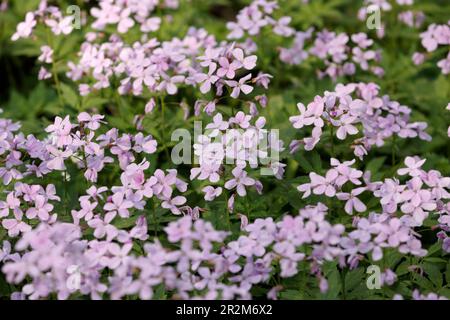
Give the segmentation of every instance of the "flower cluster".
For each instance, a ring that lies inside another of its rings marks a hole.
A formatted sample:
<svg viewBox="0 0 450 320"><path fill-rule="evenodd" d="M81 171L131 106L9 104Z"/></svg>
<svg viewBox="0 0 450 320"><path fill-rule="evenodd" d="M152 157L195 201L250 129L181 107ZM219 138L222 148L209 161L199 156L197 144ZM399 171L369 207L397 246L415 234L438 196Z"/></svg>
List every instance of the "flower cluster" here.
<svg viewBox="0 0 450 320"><path fill-rule="evenodd" d="M50 46L46 45L45 45L41 47L41 54L38 58L39 61L46 64L52 64L53 62L53 51ZM38 78L39 80L43 80L51 78L51 74L48 70L48 69L43 66L42 65L39 71Z"/></svg>
<svg viewBox="0 0 450 320"><path fill-rule="evenodd" d="M352 75L356 73L356 64L364 71L369 70L376 75L381 76L384 74L384 70L378 66L369 66L370 61L380 62L381 58L380 51L370 49L374 41L369 39L365 33L352 34L351 37L344 33L338 34L325 30L318 33L310 52L313 55L324 61L326 68L324 71L319 72L319 79L326 75L334 79L340 76L347 75ZM350 39L355 45L351 46L347 45Z"/></svg>
<svg viewBox="0 0 450 320"><path fill-rule="evenodd" d="M338 84L333 92L326 91L324 96L316 96L314 100L305 107L301 102L297 104L301 115L289 117L295 129L313 126L311 137L306 137L301 140L294 140L291 144L291 152L295 152L302 144L307 151L312 150L320 140L326 127L336 128L335 136L340 140L344 140L349 136L357 136L351 146L356 156L362 159L374 145L381 147L387 139L395 135L402 138L418 138L428 141L432 138L424 131L428 125L423 122L409 122L411 109L395 101L391 101L388 96L379 97L379 87L373 83L344 84ZM334 139L332 130L330 139ZM362 132L362 136L357 135Z"/></svg>
<svg viewBox="0 0 450 320"><path fill-rule="evenodd" d="M174 9L178 8L179 4L179 0L165 0L161 1L157 0L133 1L116 0L112 1L108 0L100 0L98 6L91 9L91 13L95 20L92 24L92 27L97 30L104 30L110 25L116 25L118 33L125 33L137 23L140 27L140 31L144 33L153 32L159 29L161 22L161 18L157 16L152 16L152 15L158 7Z"/></svg>
<svg viewBox="0 0 450 320"><path fill-rule="evenodd" d="M383 295L402 300L405 294L417 300L445 298L429 290L440 288L432 273L442 273L450 247L450 182L446 165L432 144L426 158L414 151L398 150L396 138L430 140L427 122L413 121L413 110L381 93L383 87L393 97L405 97L408 92L397 92L397 81L417 72L403 72L388 80L382 65L390 76L393 56L372 36L357 29L361 22L350 28L332 30L324 10L313 25L300 30L298 22L285 12L281 0L252 0L231 19L222 11L227 21L222 37L209 32L209 23L183 28L183 34L173 35L181 18L195 19L196 10L182 10L193 1L173 0L102 0L91 3L79 1L86 11L66 17L61 9L41 0L38 8L30 12L7 37L14 41L24 38L32 39L39 69L38 80L54 80L55 89L45 82L38 96L46 98L39 116L45 125L40 133L10 119L0 118L0 269L13 299L250 299L254 296L275 299L299 291L299 278L306 289L304 297L353 293L347 285L359 278L368 265L384 265L378 282L399 291L383 290ZM426 16L410 0L364 0L358 18L368 21L376 11L391 12L401 27L417 33ZM412 59L417 66L430 55L449 48L450 23L430 25L419 37L428 54L416 52ZM184 134L193 122L195 137L175 146L164 140L168 130L178 125ZM297 103L299 113L288 118L285 107L301 97L315 96L318 89L323 92L306 105ZM374 153L381 146L393 147L391 170ZM185 115L168 110L174 122L166 127L165 104L180 105ZM437 63L444 76L450 73L450 55ZM408 272L418 271L417 277L428 276L431 281L404 281ZM221 7L212 1L201 4L202 15ZM445 89L445 76L432 83L428 88ZM338 17L335 4L322 2L316 8L327 8ZM199 120L209 119L204 132L197 132ZM376 32L380 40L389 29L383 24ZM132 112L133 124L117 117ZM8 7L8 1L0 1L0 16ZM288 9L310 2L305 0L287 5ZM74 85L81 97L69 98ZM288 155L283 138L291 141ZM292 155L302 148L312 153ZM397 150L404 163L396 164ZM422 283L431 283L424 295ZM440 148L446 139L435 139ZM177 152L183 152L182 161L177 161ZM378 292L367 293L371 297L380 297ZM79 22L84 28L73 33ZM305 75L293 74L301 68ZM226 218L226 231L220 230ZM0 286L0 299L6 294ZM353 82L339 82L350 77ZM127 106L136 103L136 110Z"/></svg>
<svg viewBox="0 0 450 320"><path fill-rule="evenodd" d="M26 176L32 175L39 178L53 171L66 171L66 163L69 159L84 171L84 177L91 182L96 182L98 173L103 170L105 165L114 161L112 157L106 154L107 148L119 161L120 167L124 169L135 160L137 154L144 153L150 154L156 152L157 142L150 136L144 136L141 132L133 136L129 134L119 135L118 129L112 129L104 134L96 135L96 131L99 129L104 117L100 115L92 115L85 112L79 114L76 124L71 123L69 116L64 118L56 117L54 123L45 129L49 135L46 140L40 140L32 135L25 137L22 133L14 134L20 126L7 119L1 119L0 124L3 145L2 156L5 160L4 164L0 169L0 176L6 186L13 180L19 180Z"/></svg>
<svg viewBox="0 0 450 320"><path fill-rule="evenodd" d="M398 20L410 27L419 28L422 26L425 20L425 16L423 12L421 11L416 11L409 10L399 13L398 18Z"/></svg>
<svg viewBox="0 0 450 320"><path fill-rule="evenodd" d="M113 79L120 79L118 91L121 95L132 94L136 96L144 95L147 90L152 94L175 95L182 86L192 86L198 88L201 93L205 95L212 91L214 96L220 97L226 94L235 99L242 95L249 95L254 89L252 83L267 88L271 76L261 73L254 77L249 71L255 68L257 59L256 55L248 55L244 50L233 43L217 43L213 36L208 35L205 30L191 28L184 39L175 39L160 43L155 39L142 43L137 42L130 46L126 44L117 36L111 36L110 41L99 44L87 41L82 45L81 56L79 64L69 63L70 70L67 75L73 80L90 80L84 75L90 75L93 82L89 84L85 82L79 85L80 95L88 95L90 91L104 89L110 86ZM197 100L196 114L203 105L204 110L210 114L214 112L217 99L206 100ZM155 103L150 100L149 104Z"/></svg>
<svg viewBox="0 0 450 320"><path fill-rule="evenodd" d="M75 17L71 15L67 16L64 16L60 9L55 6L48 6L47 1L41 1L39 7L36 11L31 11L27 13L25 20L17 25L16 32L12 35L11 39L15 41L21 38L29 38L32 34L38 22L40 22L50 29L51 32L55 35L68 35L74 30L73 21Z"/></svg>
<svg viewBox="0 0 450 320"><path fill-rule="evenodd" d="M228 38L235 39L240 39L247 35L252 36L258 35L263 27L270 26L273 34L287 38L293 38L293 45L289 48L280 48L280 60L291 65L296 65L300 64L310 56L314 57L321 60L325 66L325 70L318 70L318 77L322 78L327 76L335 80L339 77L348 75L352 75L356 73L356 66L358 66L364 71L369 71L378 76L382 76L384 72L382 68L376 65L369 65L370 61L376 63L380 62L381 56L380 52L370 49L374 42L364 33L349 35L342 33L337 34L327 30L323 30L314 35L314 41L307 50L305 42L313 37L313 28L303 31L299 31L289 26L292 18L288 16L284 16L277 20L273 18L273 13L278 7L277 1L255 0L248 6L241 10L237 16L237 22L228 22L227 26L230 31ZM354 46L349 45L350 39Z"/></svg>
<svg viewBox="0 0 450 320"><path fill-rule="evenodd" d="M358 12L358 19L362 21L367 21L370 15L379 14L383 12L389 12L393 10L394 0L364 0L364 4ZM424 14L420 11L414 12L410 9L406 9L405 11L401 11L398 15L398 20L403 23L411 27L419 27L423 22L424 18ZM403 10L405 6L409 7L414 4L414 0L395 0L396 5L400 7L401 10ZM377 36L382 39L385 35L386 24L380 21L381 25L377 27Z"/></svg>
<svg viewBox="0 0 450 320"><path fill-rule="evenodd" d="M246 187L254 186L258 192L262 192L262 182L249 177L246 168L254 169L264 164L265 169L278 178L282 179L285 164L279 162L279 153L284 150L282 141L277 138L275 132L268 132L264 127L267 120L263 117L259 117L254 124L250 123L252 116L240 111L227 121L223 121L223 116L219 113L213 118L213 122L207 125L205 134L199 136L194 146L194 153L198 158L199 167L191 168L191 179L208 180L212 183L218 183L221 177L231 173L232 177L225 182L224 187L229 190L236 189L237 193L242 197L247 194ZM206 193L205 199L209 201L220 195L222 191L221 186L215 189L211 186L207 186L202 190ZM233 165L233 169L227 169L228 165Z"/></svg>
<svg viewBox="0 0 450 320"><path fill-rule="evenodd" d="M6 197L6 201L0 201L0 217L2 220L2 225L8 233L8 237L15 237L32 229L32 226L36 221L41 222L54 223L57 219L57 214L53 213L54 205L49 201L60 201L60 197L56 195L55 185L48 185L45 189L39 185L30 185L18 182L14 187L14 191L9 192Z"/></svg>
<svg viewBox="0 0 450 320"><path fill-rule="evenodd" d="M439 46L443 46L449 48L450 42L450 20L447 24L439 25L435 24L431 24L426 31L420 34L421 41L422 45L426 50L429 53L433 52L437 50ZM437 63L437 65L441 70L444 75L450 74L450 48L447 57Z"/></svg>
<svg viewBox="0 0 450 320"><path fill-rule="evenodd" d="M413 300L448 300L447 298L443 296L439 296L439 295L435 293L421 294L418 289L414 290L412 296ZM394 300L403 300L403 296L398 294L393 297Z"/></svg>
<svg viewBox="0 0 450 320"><path fill-rule="evenodd" d="M250 290L255 284L267 282L275 271L273 263L279 264L281 277L291 277L298 272L298 262L311 259L311 273L317 276L323 290L326 291L326 280L321 272L320 264L338 258L344 266L348 260L355 268L359 260L354 258L357 251L365 253L372 250L362 244L351 246L349 242L354 238L362 239L364 231L370 237L371 230L361 227L350 233L350 238L344 236L345 227L339 224L331 225L325 218L327 207L321 203L301 209L297 217L287 216L275 223L272 218L258 219L245 227L245 234L224 245L228 233L214 230L211 224L200 219L194 222L190 217L185 217L169 224L165 229L170 246L164 248L159 241L147 242L136 248L130 240L137 239L145 242L147 233L145 218L141 217L130 231L122 230L116 235L105 240L84 240L82 230L79 225L68 223L42 224L24 235L17 243L16 248L21 255L9 256L2 270L10 283L21 283L28 275L33 280L20 291L13 296L18 299L36 299L48 297L52 293L56 293L59 299L66 299L73 295L89 295L94 299L100 299L108 296L114 300L137 294L142 300L154 297L156 288L161 285L179 298L199 298L214 299L251 298ZM396 219L389 222L382 219L369 227L386 237L391 231L390 240L403 230L394 230ZM105 278L106 273L113 274Z"/></svg>
<svg viewBox="0 0 450 320"><path fill-rule="evenodd" d="M416 157L406 157L405 162L406 168L399 168L398 173L401 177L406 175L411 178L403 184L396 178L389 178L382 181L374 182L370 181L370 171L365 174L361 171L351 167L356 161L339 162L336 158L331 159L332 168L323 176L313 172L309 174L310 182L298 186L298 190L303 193L303 199L313 195L323 195L345 201L344 211L351 215L367 211L367 206L358 198L364 193L372 193L374 198L379 198L379 205L384 213L380 214L370 213L368 218L355 217L354 223L358 228L358 232L350 233L349 244L355 246L355 240L361 241L360 245L365 248L366 252L373 250L373 258L378 261L381 257L381 247L399 247L400 252L410 252L417 255L422 255L426 252L421 247L421 243L414 235L413 228L422 226L430 213L439 214L440 226L445 230L449 230L449 205L450 193L446 190L450 189L450 177L443 177L440 172L434 170L426 171L421 168L425 161ZM439 235L444 238L444 250L449 252L448 242L444 232ZM371 243L371 234L375 237L375 243ZM350 192L343 192L351 186Z"/></svg>
<svg viewBox="0 0 450 320"><path fill-rule="evenodd" d="M356 74L356 66L365 71L369 71L378 76L382 76L385 72L382 68L376 65L371 65L371 62L378 63L381 59L381 55L380 51L370 49L374 42L364 33L359 33L348 36L345 32L337 34L327 30L323 30L317 33L313 42L310 48L305 48L305 40L312 38L312 29L305 32L296 32L292 48L281 48L280 53L280 58L282 61L293 65L302 63L308 56L312 56L321 60L325 66L325 70L318 70L319 79L327 76L335 80L339 77L344 76L350 76ZM355 45L350 45L350 41Z"/></svg>
<svg viewBox="0 0 450 320"><path fill-rule="evenodd" d="M227 27L230 32L228 35L228 39L240 39L247 35L251 36L255 36L260 34L262 28L270 27L273 33L284 37L288 37L294 34L295 30L289 26L292 18L288 16L284 16L277 20L273 16L274 11L279 8L278 1L260 0L253 0L251 4L240 11L236 17L236 22L228 22Z"/></svg>

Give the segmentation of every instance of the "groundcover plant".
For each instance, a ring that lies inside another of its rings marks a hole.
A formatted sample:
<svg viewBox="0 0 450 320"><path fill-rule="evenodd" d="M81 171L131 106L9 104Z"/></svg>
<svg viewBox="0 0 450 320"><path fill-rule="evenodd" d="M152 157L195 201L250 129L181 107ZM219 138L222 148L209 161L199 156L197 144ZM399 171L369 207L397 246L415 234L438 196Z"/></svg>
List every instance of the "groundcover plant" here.
<svg viewBox="0 0 450 320"><path fill-rule="evenodd" d="M0 0L0 108L0 299L450 299L450 2L441 0L114 0L87 1Z"/></svg>

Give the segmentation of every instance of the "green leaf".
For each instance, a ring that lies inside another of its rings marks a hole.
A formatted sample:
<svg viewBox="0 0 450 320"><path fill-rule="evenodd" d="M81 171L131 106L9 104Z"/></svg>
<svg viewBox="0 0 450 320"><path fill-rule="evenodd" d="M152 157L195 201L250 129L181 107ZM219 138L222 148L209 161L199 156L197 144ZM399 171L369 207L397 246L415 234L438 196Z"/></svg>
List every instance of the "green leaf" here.
<svg viewBox="0 0 450 320"><path fill-rule="evenodd" d="M356 269L351 271L346 274L345 279L345 287L347 291L351 291L357 287L359 285L364 282L365 272L364 268L358 268Z"/></svg>
<svg viewBox="0 0 450 320"><path fill-rule="evenodd" d="M10 295L10 289L8 284L5 279L3 274L0 274L0 298L2 297L6 297Z"/></svg>
<svg viewBox="0 0 450 320"><path fill-rule="evenodd" d="M450 259L447 264L445 275L446 280L447 284L450 284Z"/></svg>
<svg viewBox="0 0 450 320"><path fill-rule="evenodd" d="M126 229L131 227L135 225L136 221L137 220L139 216L138 215L128 218L122 218L116 222L114 222L114 224L117 228L122 229Z"/></svg>
<svg viewBox="0 0 450 320"><path fill-rule="evenodd" d="M328 291L324 294L324 298L329 299L335 299L338 297L341 290L341 276L337 268L336 264L333 263L329 263L328 266L325 266L324 269L325 276L328 282Z"/></svg>
<svg viewBox="0 0 450 320"><path fill-rule="evenodd" d="M299 300L303 299L303 297L300 291L296 290L288 290L280 292L280 296L282 299L291 300Z"/></svg>
<svg viewBox="0 0 450 320"><path fill-rule="evenodd" d="M102 106L108 102L108 99L103 98L99 97L91 96L86 97L88 98L83 99L83 110L86 110L92 108L101 109Z"/></svg>
<svg viewBox="0 0 450 320"><path fill-rule="evenodd" d="M429 257L436 253L441 251L442 247L441 243L438 242L434 244L428 249L427 256L428 257Z"/></svg>
<svg viewBox="0 0 450 320"><path fill-rule="evenodd" d="M425 272L427 273L428 277L435 286L439 288L440 287L441 287L443 282L442 275L442 274L439 269L435 264L428 263L424 263L423 266Z"/></svg>
<svg viewBox="0 0 450 320"><path fill-rule="evenodd" d="M64 101L68 104L74 107L75 107L78 105L79 101L78 95L73 88L63 83L60 83L60 87L62 92Z"/></svg>
<svg viewBox="0 0 450 320"><path fill-rule="evenodd" d="M370 171L372 175L372 179L376 180L382 178L382 175L380 171L386 159L386 158L384 155L383 157L379 157L375 158L368 162L368 163L366 166L366 171Z"/></svg>
<svg viewBox="0 0 450 320"><path fill-rule="evenodd" d="M301 168L307 173L314 171L313 167L304 155L299 152L297 156L296 154L296 158L298 159L298 163Z"/></svg>

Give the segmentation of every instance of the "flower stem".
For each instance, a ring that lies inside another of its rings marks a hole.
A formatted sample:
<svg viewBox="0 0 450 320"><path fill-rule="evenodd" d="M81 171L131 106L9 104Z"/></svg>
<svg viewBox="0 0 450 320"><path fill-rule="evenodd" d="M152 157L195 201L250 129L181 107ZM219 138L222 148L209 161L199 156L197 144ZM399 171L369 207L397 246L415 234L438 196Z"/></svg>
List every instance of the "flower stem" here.
<svg viewBox="0 0 450 320"><path fill-rule="evenodd" d="M227 219L228 227L229 231L231 231L231 225L230 216L230 212L228 208L228 203L229 199L228 192L225 192L226 196L225 209L227 215Z"/></svg>
<svg viewBox="0 0 450 320"><path fill-rule="evenodd" d="M158 235L158 224L156 210L156 204L154 200L152 201L153 203L153 211L154 225L155 223L154 228L155 237L159 236Z"/></svg>
<svg viewBox="0 0 450 320"><path fill-rule="evenodd" d="M56 71L56 62L55 53L56 49L54 45L53 40L50 34L50 32L47 28L47 40L50 47L52 48L53 52L52 66L51 69L52 76L54 80L58 96L58 99L60 104L63 109L64 106L63 97L62 93L61 86L58 75Z"/></svg>
<svg viewBox="0 0 450 320"><path fill-rule="evenodd" d="M332 124L330 127L331 131L330 132L331 150L331 154L333 158L335 157L334 142L334 127Z"/></svg>
<svg viewBox="0 0 450 320"><path fill-rule="evenodd" d="M392 151L392 165L395 166L396 164L396 146L397 148L396 141L396 136L395 133L393 136L393 140L392 144L393 142Z"/></svg>
<svg viewBox="0 0 450 320"><path fill-rule="evenodd" d="M165 133L166 129L165 116L165 105L164 96L162 96L160 97L161 105L161 118L162 124L161 122L162 129L161 136L163 147L168 161L170 158L170 157L166 143Z"/></svg>

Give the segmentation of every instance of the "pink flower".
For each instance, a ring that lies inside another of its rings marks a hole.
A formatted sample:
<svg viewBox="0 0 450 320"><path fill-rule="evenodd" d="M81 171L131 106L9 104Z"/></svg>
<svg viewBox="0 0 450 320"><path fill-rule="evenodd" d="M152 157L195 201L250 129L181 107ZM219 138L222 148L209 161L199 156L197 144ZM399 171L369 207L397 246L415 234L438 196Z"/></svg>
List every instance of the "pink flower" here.
<svg viewBox="0 0 450 320"><path fill-rule="evenodd" d="M358 195L365 191L366 189L365 187L362 187L354 189L349 193L337 193L336 196L339 200L347 200L347 201L344 208L347 213L351 215L353 214L353 209L358 212L362 212L366 211L367 208L363 202L357 198L357 194Z"/></svg>
<svg viewBox="0 0 450 320"><path fill-rule="evenodd" d="M107 202L104 206L104 210L108 211L108 213L114 215L117 213L123 218L125 218L129 217L129 213L128 209L132 208L133 207L133 203L125 198L125 194L122 192L117 192L111 197L112 202Z"/></svg>
<svg viewBox="0 0 450 320"><path fill-rule="evenodd" d="M93 235L98 239L100 239L106 236L107 236L107 241L110 241L117 236L118 232L117 228L110 224L111 220L108 220L113 217L105 217L105 221L104 221L99 217L97 216L87 222L88 226L91 228L95 229Z"/></svg>
<svg viewBox="0 0 450 320"><path fill-rule="evenodd" d="M242 129L247 129L250 125L249 121L251 120L251 116L250 115L246 115L244 112L240 111L235 115L235 117L230 118L230 123L234 123L239 125Z"/></svg>
<svg viewBox="0 0 450 320"><path fill-rule="evenodd" d="M101 119L105 119L103 115L96 115L90 116L87 112L83 112L79 114L77 118L80 123L86 123L86 127L94 131L100 128L100 123L106 123Z"/></svg>
<svg viewBox="0 0 450 320"><path fill-rule="evenodd" d="M314 194L319 195L324 194L329 197L333 197L336 193L336 190L334 186L335 181L338 176L338 170L332 169L327 172L325 178L313 172L312 171L309 175L311 182L311 186Z"/></svg>
<svg viewBox="0 0 450 320"><path fill-rule="evenodd" d="M45 80L51 78L52 74L44 67L41 66L39 70L38 76L38 80Z"/></svg>
<svg viewBox="0 0 450 320"><path fill-rule="evenodd" d="M134 26L135 23L133 19L130 18L130 13L131 13L129 8L125 8L120 14L120 19L117 26L117 31L120 33L126 33L130 28Z"/></svg>
<svg viewBox="0 0 450 320"><path fill-rule="evenodd" d="M416 157L406 157L404 162L407 167L408 168L404 168L398 169L397 173L400 175L404 175L408 174L412 177L416 177L421 175L422 174L422 170L421 168L424 163L425 163L426 159L421 160L420 158Z"/></svg>
<svg viewBox="0 0 450 320"><path fill-rule="evenodd" d="M221 162L212 160L212 164L210 159L202 162L200 167L192 168L191 170L190 179L192 180L196 178L200 180L204 180L208 179L211 183L216 183L220 180L220 176L219 173Z"/></svg>
<svg viewBox="0 0 450 320"><path fill-rule="evenodd" d="M67 16L62 18L58 21L53 19L47 19L45 20L45 24L51 28L52 32L56 35L64 34L65 35L69 34L72 32L73 28L72 22L75 17L76 16Z"/></svg>
<svg viewBox="0 0 450 320"><path fill-rule="evenodd" d="M340 121L340 125L336 133L337 138L341 140L345 140L347 134L352 135L354 135L358 133L358 129L352 124L356 121L356 117L346 115L341 117Z"/></svg>
<svg viewBox="0 0 450 320"><path fill-rule="evenodd" d="M268 89L268 86L270 82L270 79L274 77L273 76L269 74L260 72L258 74L252 81L258 85L264 87L262 88ZM263 107L265 107L263 103L261 103ZM256 100L256 97L255 98Z"/></svg>
<svg viewBox="0 0 450 320"><path fill-rule="evenodd" d="M22 221L23 214L20 210L16 210L15 212L14 210L14 218L12 219L5 219L2 221L2 225L7 231L8 229L8 234L10 237L14 237L20 234L20 233L24 233L29 231L32 229L29 225Z"/></svg>
<svg viewBox="0 0 450 320"><path fill-rule="evenodd" d="M350 161L346 161L342 163L340 163L337 159L333 158L331 158L330 162L333 167L338 171L339 175L339 176L336 180L336 184L340 187L342 186L348 181L355 185L360 185L361 183L360 179L363 175L362 171L349 167L354 164L355 160Z"/></svg>
<svg viewBox="0 0 450 320"><path fill-rule="evenodd" d="M200 89L201 93L205 94L211 90L211 85L215 84L219 79L220 78L213 74L216 70L217 66L214 62L209 65L209 69L208 74L200 73L195 74L194 78L197 83L203 83L200 87Z"/></svg>
<svg viewBox="0 0 450 320"><path fill-rule="evenodd" d="M207 135L210 137L216 137L220 132L225 130L228 129L229 125L228 122L224 121L223 122L223 117L221 113L217 113L213 118L213 123L209 123L206 127L207 130L211 130L213 131L209 134Z"/></svg>
<svg viewBox="0 0 450 320"><path fill-rule="evenodd" d="M94 199L98 199L103 200L103 196L101 194L108 190L106 187L102 187L98 188L95 186L91 186L90 188L86 190L86 193L91 197Z"/></svg>
<svg viewBox="0 0 450 320"><path fill-rule="evenodd" d="M161 22L161 18L159 17L152 17L148 19L143 23L141 25L140 30L143 32L148 32L157 31L160 27Z"/></svg>
<svg viewBox="0 0 450 320"><path fill-rule="evenodd" d="M298 186L297 189L298 191L304 193L302 197L302 199L309 197L311 194L311 185L310 183L306 183Z"/></svg>
<svg viewBox="0 0 450 320"><path fill-rule="evenodd" d="M425 60L425 55L421 53L417 52L415 52L412 57L412 60L415 65L419 65L423 64L423 63Z"/></svg>
<svg viewBox="0 0 450 320"><path fill-rule="evenodd" d="M34 13L30 12L28 12L25 17L25 21L18 24L16 32L11 37L12 41L16 41L20 38L28 38L31 34L36 24Z"/></svg>
<svg viewBox="0 0 450 320"><path fill-rule="evenodd" d="M177 196L173 198L165 200L162 202L161 207L171 210L172 213L176 215L180 215L181 213L180 209L177 207L186 203L186 198L182 196Z"/></svg>
<svg viewBox="0 0 450 320"><path fill-rule="evenodd" d="M62 171L66 170L66 168L64 164L65 159L69 158L73 153L70 149L66 149L65 151L60 150L48 144L47 149L50 153L52 157L47 163L47 167L51 170L58 170Z"/></svg>
<svg viewBox="0 0 450 320"><path fill-rule="evenodd" d="M122 248L116 243L109 243L107 249L110 255L108 256L103 256L100 260L100 264L114 270L118 268L120 265L124 264L131 259L129 253L133 247L133 243L128 243L124 244Z"/></svg>
<svg viewBox="0 0 450 320"><path fill-rule="evenodd" d="M44 62L48 64L52 63L53 60L52 59L53 51L49 46L45 45L46 46L41 46L41 54L38 58L39 61Z"/></svg>
<svg viewBox="0 0 450 320"><path fill-rule="evenodd" d="M14 192L9 192L6 198L6 202L2 201L0 201L0 218L3 217L8 217L9 213L9 209L10 210L16 211L20 206L20 200L16 197L15 196Z"/></svg>
<svg viewBox="0 0 450 320"><path fill-rule="evenodd" d="M241 91L245 94L247 95L252 92L254 88L246 83L251 77L251 74L248 74L248 75L240 79L238 82L233 80L228 80L224 82L232 88L233 88L232 92L230 96L234 98L238 98Z"/></svg>
<svg viewBox="0 0 450 320"><path fill-rule="evenodd" d="M368 38L366 33L356 33L358 34L354 34L351 36L351 40L360 47L360 48L365 49L369 47L373 44L373 40Z"/></svg>
<svg viewBox="0 0 450 320"><path fill-rule="evenodd" d="M235 71L239 68L239 64L241 64L237 61L233 61L231 64L229 61L226 57L220 57L219 59L219 63L220 67L217 71L217 76L221 77L221 78L225 76L230 79L233 79L235 76Z"/></svg>
<svg viewBox="0 0 450 320"><path fill-rule="evenodd" d="M151 98L145 106L145 114L151 113L156 105L155 99L153 98Z"/></svg>
<svg viewBox="0 0 450 320"><path fill-rule="evenodd" d="M247 176L247 172L242 169L243 168L237 167L232 170L232 173L234 177L233 179L227 181L224 185L226 189L230 190L234 188L236 188L238 194L242 197L244 197L247 193L245 187L247 186L251 186L255 184L255 180L254 179Z"/></svg>
<svg viewBox="0 0 450 320"><path fill-rule="evenodd" d="M53 210L53 205L49 204L44 196L38 195L37 194L35 201L35 207L32 207L27 210L26 215L28 219L33 219L37 217L42 221L47 221L50 217L49 213Z"/></svg>
<svg viewBox="0 0 450 320"><path fill-rule="evenodd" d="M159 169L157 169L154 174L154 176L157 180L155 184L152 186L153 190L156 195L160 195L165 198L170 198L172 194L172 185L174 185L176 181L176 175L171 174L165 175L163 171Z"/></svg>
<svg viewBox="0 0 450 320"><path fill-rule="evenodd" d="M198 59L198 60L203 61L199 64L203 67L205 67L210 66L213 61L216 61L218 58L221 50L217 48L212 48L208 47L205 51L203 56L199 56Z"/></svg>
<svg viewBox="0 0 450 320"><path fill-rule="evenodd" d="M441 70L442 72L442 74L446 75L450 74L450 53L449 53L446 58L439 61L437 65Z"/></svg>
<svg viewBox="0 0 450 320"><path fill-rule="evenodd" d="M314 124L315 127L323 127L324 123L322 117L324 109L324 104L322 98L318 96L316 96L313 102L309 104L306 113L305 111L305 116L303 122L306 125L310 125Z"/></svg>
<svg viewBox="0 0 450 320"><path fill-rule="evenodd" d="M304 138L303 141L305 145L305 147L304 147L306 151L310 151L313 150L316 145L320 140L321 134L322 136L322 131L321 127L314 127L314 129L312 131L312 136L308 138Z"/></svg>
<svg viewBox="0 0 450 320"><path fill-rule="evenodd" d="M178 89L176 85L177 83L181 83L185 81L185 77L180 75L177 75L172 77L165 76L163 81L158 85L157 90L161 91L164 90L170 95L173 95L177 93Z"/></svg>
<svg viewBox="0 0 450 320"><path fill-rule="evenodd" d="M234 210L235 198L235 194L232 194L229 199L227 203L227 208L229 212L233 212Z"/></svg>
<svg viewBox="0 0 450 320"><path fill-rule="evenodd" d="M11 246L10 242L5 240L4 242L3 240L3 246L4 247L0 248L0 264L1 262L14 261L19 261L20 259L20 255L17 253L12 254L11 251Z"/></svg>
<svg viewBox="0 0 450 320"><path fill-rule="evenodd" d="M289 37L293 34L295 30L292 28L288 26L292 19L291 17L287 16L283 16L277 21L273 28L274 33L285 37Z"/></svg>
<svg viewBox="0 0 450 320"><path fill-rule="evenodd" d="M299 129L303 128L303 127L305 124L305 119L306 109L303 103L297 103L297 107L300 113L300 115L296 116L291 116L289 119L289 120L292 124L294 128Z"/></svg>
<svg viewBox="0 0 450 320"><path fill-rule="evenodd" d="M96 202L90 202L87 198L86 200L85 198L80 200L81 211L77 211L73 210L72 212L72 216L74 220L78 220L84 218L84 220L88 221L92 219L94 215L94 209L97 207L98 203Z"/></svg>
<svg viewBox="0 0 450 320"><path fill-rule="evenodd" d="M220 187L215 188L211 186L207 186L202 189L202 190L205 194L204 199L207 201L211 201L215 199L216 197L220 196L222 192L222 188Z"/></svg>
<svg viewBox="0 0 450 320"><path fill-rule="evenodd" d="M371 50L366 51L362 51L359 47L355 47L352 51L353 55L352 60L360 66L362 70L367 70L369 69L369 65L368 61L371 60L375 59L376 55L375 51Z"/></svg>
<svg viewBox="0 0 450 320"><path fill-rule="evenodd" d="M149 236L148 237L147 221L145 217L146 216L140 216L136 221L136 225L131 229L129 234L131 238L138 239L142 241L143 241L147 240Z"/></svg>
<svg viewBox="0 0 450 320"><path fill-rule="evenodd" d="M248 70L252 70L256 65L257 57L256 55L248 56L249 57L244 57L244 52L242 49L238 48L237 48L233 50L232 54L241 65L243 67ZM230 77L233 78L235 77Z"/></svg>
<svg viewBox="0 0 450 320"><path fill-rule="evenodd" d="M66 116L63 120L61 117L57 116L53 125L48 126L45 130L45 131L49 133L53 133L55 142L57 146L57 147L61 147L72 144L72 138L70 134L72 129L72 124L70 123L69 116Z"/></svg>
<svg viewBox="0 0 450 320"><path fill-rule="evenodd" d="M157 141L151 136L144 136L142 132L136 134L134 138L135 146L134 144L133 150L138 153L145 152L143 153L151 154L155 153L157 149Z"/></svg>

